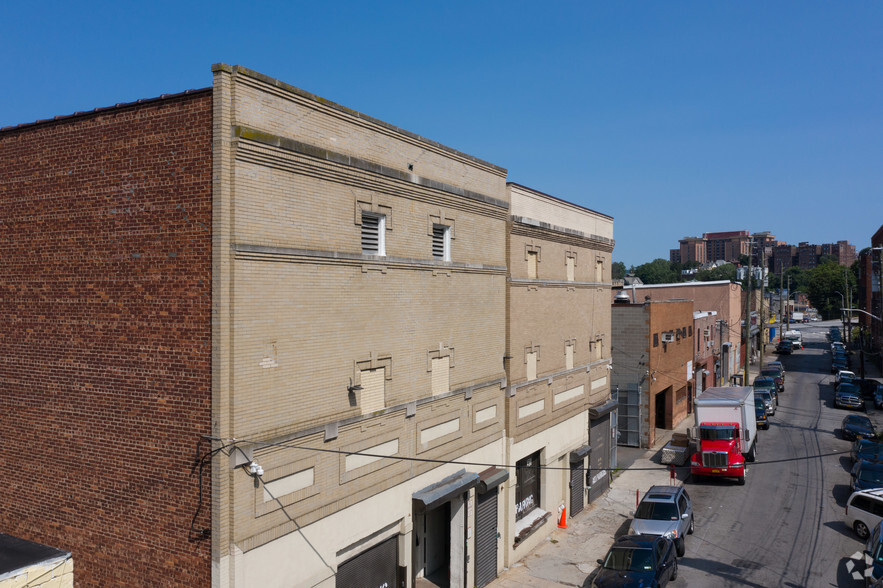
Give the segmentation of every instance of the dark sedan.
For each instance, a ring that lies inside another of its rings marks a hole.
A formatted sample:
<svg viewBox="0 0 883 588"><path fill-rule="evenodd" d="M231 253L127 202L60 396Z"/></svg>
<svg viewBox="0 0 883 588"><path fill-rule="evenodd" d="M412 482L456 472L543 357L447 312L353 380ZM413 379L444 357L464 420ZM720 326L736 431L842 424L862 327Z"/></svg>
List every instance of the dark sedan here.
<svg viewBox="0 0 883 588"><path fill-rule="evenodd" d="M841 431L842 437L847 440L855 440L859 438L870 439L875 438L875 432L872 424L870 420L867 416L851 414L845 417L842 422Z"/></svg>
<svg viewBox="0 0 883 588"><path fill-rule="evenodd" d="M597 560L601 567L597 575L591 584L592 588L654 586L662 587L677 577L677 560L673 542L665 537L649 535L626 535L616 540L603 560Z"/></svg>

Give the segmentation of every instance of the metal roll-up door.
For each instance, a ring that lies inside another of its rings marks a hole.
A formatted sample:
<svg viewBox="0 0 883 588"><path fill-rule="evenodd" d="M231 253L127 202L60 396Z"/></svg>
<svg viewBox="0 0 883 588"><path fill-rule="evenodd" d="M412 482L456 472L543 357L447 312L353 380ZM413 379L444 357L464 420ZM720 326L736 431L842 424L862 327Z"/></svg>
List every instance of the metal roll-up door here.
<svg viewBox="0 0 883 588"><path fill-rule="evenodd" d="M590 421L590 442L592 449L590 460L590 473L591 477L589 498L590 502L595 500L605 492L609 484L610 427L610 416L607 414L597 419Z"/></svg>
<svg viewBox="0 0 883 588"><path fill-rule="evenodd" d="M498 492L496 488L483 494L476 494L476 514L475 575L475 583L478 588L484 586L496 578L497 574L497 548Z"/></svg>
<svg viewBox="0 0 883 588"><path fill-rule="evenodd" d="M570 517L574 516L583 510L584 502L585 478L585 469L583 461L571 463L570 498Z"/></svg>
<svg viewBox="0 0 883 588"><path fill-rule="evenodd" d="M336 581L337 588L348 588L361 587L370 588L384 586L397 587L398 569L398 538L394 536L363 552L338 566Z"/></svg>

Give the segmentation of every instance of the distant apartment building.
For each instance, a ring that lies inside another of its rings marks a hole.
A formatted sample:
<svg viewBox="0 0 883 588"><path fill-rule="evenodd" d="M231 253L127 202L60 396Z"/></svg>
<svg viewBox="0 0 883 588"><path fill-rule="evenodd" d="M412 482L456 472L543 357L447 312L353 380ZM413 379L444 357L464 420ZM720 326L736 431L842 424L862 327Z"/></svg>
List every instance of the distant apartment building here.
<svg viewBox="0 0 883 588"><path fill-rule="evenodd" d="M702 263L720 260L737 263L752 251L752 242L754 243L752 264L758 265L762 263L778 275L794 265L804 269L811 269L819 264L822 255L833 256L840 265L851 266L856 258L855 246L845 241L830 244L816 245L805 242L795 246L776 240L775 236L766 231L751 234L747 231L728 231L730 232L704 233L702 237L685 237L679 241L679 249L670 249L670 261L684 263L695 261Z"/></svg>
<svg viewBox="0 0 883 588"><path fill-rule="evenodd" d="M0 487L3 532L68 553L76 586L406 586L429 582L452 587L483 586L548 534L561 501L578 508L593 497L584 492L611 457L599 435L610 435L610 287L612 218L507 182L507 170L243 67L216 64L212 87L0 129L2 241L7 295L0 301L6 381L0 411L17 416L4 423L4 465L21 473Z"/></svg>
<svg viewBox="0 0 883 588"><path fill-rule="evenodd" d="M856 261L856 250L855 246L848 243L848 241L838 241L837 243L821 245L821 255L827 255L835 258L838 264L849 267Z"/></svg>
<svg viewBox="0 0 883 588"><path fill-rule="evenodd" d="M707 246L705 239L698 237L686 237L679 241L680 247L676 250L672 250L673 253L677 251L677 260L672 259L672 261L677 261L681 263L695 262L701 264L708 261Z"/></svg>
<svg viewBox="0 0 883 588"><path fill-rule="evenodd" d="M797 264L800 269L808 270L817 266L821 255L822 249L820 245L814 245L807 242L802 242L798 244L797 260Z"/></svg>
<svg viewBox="0 0 883 588"><path fill-rule="evenodd" d="M772 269L775 274L779 274L796 264L797 253L798 249L796 246L784 244L785 245L778 245L773 248L773 265Z"/></svg>

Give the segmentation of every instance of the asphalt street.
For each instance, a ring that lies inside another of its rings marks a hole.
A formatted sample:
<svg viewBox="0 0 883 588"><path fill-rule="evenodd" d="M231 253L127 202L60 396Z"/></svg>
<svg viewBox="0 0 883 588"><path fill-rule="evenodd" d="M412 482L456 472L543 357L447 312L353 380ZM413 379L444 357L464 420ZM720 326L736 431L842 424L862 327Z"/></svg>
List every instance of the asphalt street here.
<svg viewBox="0 0 883 588"><path fill-rule="evenodd" d="M695 512L695 534L687 536L686 555L680 559L678 579L669 586L711 587L734 586L834 587L864 587L863 543L844 522L844 506L850 494L850 442L840 439L840 421L850 411L834 408L829 348L826 333L834 321L799 325L804 334L804 349L782 357L766 354L765 361L780 359L786 367L786 385L769 430L759 431L758 459L750 466L744 487L729 480L693 481L687 471L678 471L677 482L685 485L693 500ZM572 521L568 530L556 530L546 543L504 573L492 585L504 588L527 586L590 586L599 558L603 557L613 538L627 532L629 516L634 509L636 489L642 493L653 484L669 483L663 468L653 469L659 463L659 447L647 452L619 447L621 465L633 465L616 478L607 494ZM868 415L879 431L883 426L883 411L875 411L869 402ZM868 364L868 377L880 377L879 371ZM677 429L681 430L693 424L691 416ZM852 365L858 373L858 357L854 355Z"/></svg>

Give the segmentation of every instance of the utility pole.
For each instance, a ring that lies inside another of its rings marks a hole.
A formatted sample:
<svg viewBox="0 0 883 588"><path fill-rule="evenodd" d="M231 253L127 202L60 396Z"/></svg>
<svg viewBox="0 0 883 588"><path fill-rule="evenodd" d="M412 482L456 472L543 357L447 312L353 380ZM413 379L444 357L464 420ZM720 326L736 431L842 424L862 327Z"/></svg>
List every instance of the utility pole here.
<svg viewBox="0 0 883 588"><path fill-rule="evenodd" d="M788 289L787 287L788 296L786 300L787 305L788 309L786 316L786 330L790 330L790 321L791 307L790 303L791 291L790 286L791 276L789 275L787 283L788 283Z"/></svg>
<svg viewBox="0 0 883 588"><path fill-rule="evenodd" d="M748 259L749 261L747 279L747 292L745 310L745 353L743 374L744 372L743 385L750 385L749 374L749 364L751 351L750 330L750 326L751 318L750 314L751 302L751 289L753 246L753 241L749 238L749 252Z"/></svg>
<svg viewBox="0 0 883 588"><path fill-rule="evenodd" d="M761 255L760 272L761 276L760 283L760 290L761 294L759 315L760 331L759 356L759 368L762 368L764 364L764 352L768 337L766 331L767 322L764 317L764 307L765 287L764 289L766 263L765 254L765 248L763 243L761 243Z"/></svg>

